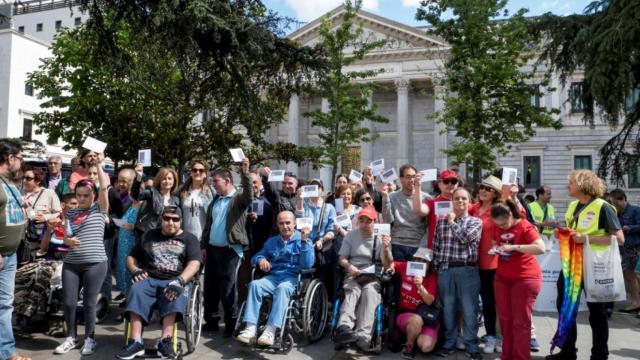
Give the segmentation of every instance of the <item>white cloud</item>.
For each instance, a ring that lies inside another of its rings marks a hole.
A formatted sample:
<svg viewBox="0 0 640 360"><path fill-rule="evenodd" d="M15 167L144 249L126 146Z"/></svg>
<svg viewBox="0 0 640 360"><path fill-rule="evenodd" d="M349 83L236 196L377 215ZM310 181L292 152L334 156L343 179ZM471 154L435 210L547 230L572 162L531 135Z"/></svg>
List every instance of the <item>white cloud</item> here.
<svg viewBox="0 0 640 360"><path fill-rule="evenodd" d="M420 5L420 1L422 0L402 0L402 6L412 8L418 8Z"/></svg>
<svg viewBox="0 0 640 360"><path fill-rule="evenodd" d="M344 3L344 0L286 0L287 5L293 10L297 18L302 21L312 21ZM370 11L377 11L379 8L379 0L363 0L362 9Z"/></svg>
<svg viewBox="0 0 640 360"><path fill-rule="evenodd" d="M377 0L363 0L362 8L365 10L373 11L377 11L379 8L379 1Z"/></svg>

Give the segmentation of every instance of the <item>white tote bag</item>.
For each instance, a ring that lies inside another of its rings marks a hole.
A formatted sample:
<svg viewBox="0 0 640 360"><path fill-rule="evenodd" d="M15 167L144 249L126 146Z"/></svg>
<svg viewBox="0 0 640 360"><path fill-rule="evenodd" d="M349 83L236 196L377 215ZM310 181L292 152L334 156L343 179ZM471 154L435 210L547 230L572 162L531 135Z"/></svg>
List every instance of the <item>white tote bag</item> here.
<svg viewBox="0 0 640 360"><path fill-rule="evenodd" d="M587 302L614 302L626 300L626 294L621 264L621 258L616 237L611 235L611 244L604 250L594 249L588 244L584 244L584 257L583 261L584 277L584 286Z"/></svg>

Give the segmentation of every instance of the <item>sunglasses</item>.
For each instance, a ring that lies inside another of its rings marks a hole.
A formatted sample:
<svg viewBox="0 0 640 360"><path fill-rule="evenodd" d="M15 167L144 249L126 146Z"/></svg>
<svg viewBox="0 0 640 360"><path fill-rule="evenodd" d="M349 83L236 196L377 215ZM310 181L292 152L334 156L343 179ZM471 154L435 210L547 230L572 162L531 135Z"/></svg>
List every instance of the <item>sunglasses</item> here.
<svg viewBox="0 0 640 360"><path fill-rule="evenodd" d="M446 185L456 185L458 182L458 180L456 179L445 179L441 180L441 182Z"/></svg>
<svg viewBox="0 0 640 360"><path fill-rule="evenodd" d="M191 170L192 173L206 173L206 170L205 169L193 168Z"/></svg>
<svg viewBox="0 0 640 360"><path fill-rule="evenodd" d="M360 197L360 202L367 201L372 201L372 198L370 197L362 197L361 199Z"/></svg>
<svg viewBox="0 0 640 360"><path fill-rule="evenodd" d="M32 181L36 178L32 177L24 176L22 178L23 181Z"/></svg>
<svg viewBox="0 0 640 360"><path fill-rule="evenodd" d="M479 190L490 191L494 191L496 190L492 188L487 186L481 185L479 186Z"/></svg>
<svg viewBox="0 0 640 360"><path fill-rule="evenodd" d="M168 216L162 216L163 221L169 222L173 222L176 223L181 221L181 219L180 217Z"/></svg>

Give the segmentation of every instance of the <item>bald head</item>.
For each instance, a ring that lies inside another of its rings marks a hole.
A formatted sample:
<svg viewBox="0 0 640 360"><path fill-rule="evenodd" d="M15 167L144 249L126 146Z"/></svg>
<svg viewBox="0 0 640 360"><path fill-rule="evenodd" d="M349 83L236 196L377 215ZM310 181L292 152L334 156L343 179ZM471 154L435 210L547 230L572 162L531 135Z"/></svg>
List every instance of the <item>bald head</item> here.
<svg viewBox="0 0 640 360"><path fill-rule="evenodd" d="M284 240L288 240L295 232L295 215L290 211L283 211L278 214L277 219L277 224L280 234Z"/></svg>

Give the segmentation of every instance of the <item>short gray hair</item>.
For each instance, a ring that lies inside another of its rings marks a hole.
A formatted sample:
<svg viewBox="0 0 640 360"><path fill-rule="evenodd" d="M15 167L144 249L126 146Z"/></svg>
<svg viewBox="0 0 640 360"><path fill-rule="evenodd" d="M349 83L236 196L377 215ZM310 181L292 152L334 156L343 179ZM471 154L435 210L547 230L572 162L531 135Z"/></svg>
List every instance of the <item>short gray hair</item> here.
<svg viewBox="0 0 640 360"><path fill-rule="evenodd" d="M61 163L62 163L62 159L61 156L57 155L52 155L47 158L47 160L48 162L52 160L57 160Z"/></svg>
<svg viewBox="0 0 640 360"><path fill-rule="evenodd" d="M134 169L128 168L123 168L118 171L118 175L124 172L126 172L127 176L132 180L136 177L136 173L135 173Z"/></svg>

